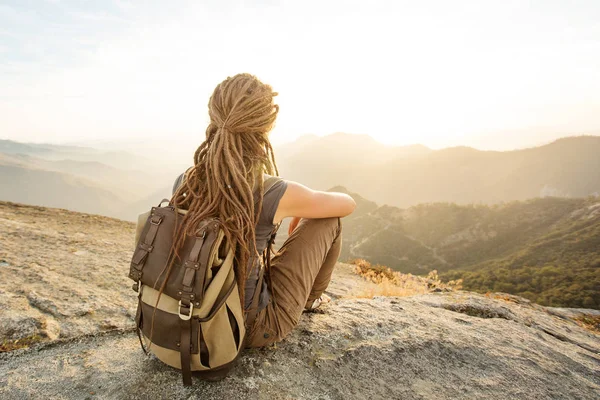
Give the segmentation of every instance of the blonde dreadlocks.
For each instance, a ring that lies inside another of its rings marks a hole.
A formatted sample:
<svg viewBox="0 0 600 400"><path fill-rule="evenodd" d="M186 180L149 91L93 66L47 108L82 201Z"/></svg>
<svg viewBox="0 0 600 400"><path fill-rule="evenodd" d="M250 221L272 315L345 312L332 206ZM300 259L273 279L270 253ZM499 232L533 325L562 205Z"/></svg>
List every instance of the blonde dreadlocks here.
<svg viewBox="0 0 600 400"><path fill-rule="evenodd" d="M210 122L206 131L206 139L195 152L193 168L188 172L185 181L173 195L172 203L175 207L188 210L174 239L172 253L176 254L183 245L188 235L194 235L200 220L215 216L220 220L228 242L236 251L236 278L243 303L245 280L249 274L248 263L256 253L255 228L262 206L262 196L258 196L258 202L255 208L253 192L263 193L263 173L278 175L274 154L267 135L273 127L279 109L272 99L278 94L251 74L244 73L229 77L216 87L208 103ZM171 269L170 265L160 291L162 293Z"/></svg>

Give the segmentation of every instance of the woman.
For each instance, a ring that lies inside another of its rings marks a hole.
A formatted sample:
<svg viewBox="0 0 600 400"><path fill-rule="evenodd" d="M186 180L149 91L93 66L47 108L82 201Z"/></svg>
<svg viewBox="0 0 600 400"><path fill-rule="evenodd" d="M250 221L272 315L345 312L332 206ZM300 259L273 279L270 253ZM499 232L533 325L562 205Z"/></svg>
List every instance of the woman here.
<svg viewBox="0 0 600 400"><path fill-rule="evenodd" d="M341 250L341 218L353 212L356 203L347 194L315 191L295 182L269 177L278 173L269 134L274 125L279 108L274 102L275 91L250 74L239 74L223 81L215 89L208 103L210 122L206 131L206 139L195 152L195 165L176 181L172 202L175 206L189 210L183 223L187 232L194 232L196 223L207 217L216 216L223 222L225 231L231 243L236 247L236 277L246 313L251 312L254 294L258 295L255 321L247 330L247 347L260 347L283 339L296 325L304 309L315 309L324 300L321 296L328 285L333 269ZM259 280L260 256L265 250L274 228L286 217L292 217L289 229L290 236L272 259L267 278L261 281L261 287L257 288ZM180 246L184 239L179 237L174 246ZM265 189L266 178L270 182Z"/></svg>

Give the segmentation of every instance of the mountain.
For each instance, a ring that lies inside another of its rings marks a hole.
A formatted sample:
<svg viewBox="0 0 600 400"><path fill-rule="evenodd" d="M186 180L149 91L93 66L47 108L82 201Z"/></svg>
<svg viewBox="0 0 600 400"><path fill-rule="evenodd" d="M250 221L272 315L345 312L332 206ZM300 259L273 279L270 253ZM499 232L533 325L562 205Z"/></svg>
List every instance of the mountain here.
<svg viewBox="0 0 600 400"><path fill-rule="evenodd" d="M302 136L292 143L287 143L276 148L276 156L280 155L283 162L290 157L311 155L314 159L326 161L328 159L338 161L347 160L352 161L358 161L361 163L377 163L398 157L416 155L422 155L433 151L424 145L392 146L385 145L377 141L370 136L365 134L348 134L339 132L320 137L312 135ZM366 154L372 155L372 158L356 159Z"/></svg>
<svg viewBox="0 0 600 400"><path fill-rule="evenodd" d="M34 169L10 165L0 165L0 199L27 204L51 207L66 208L71 210L99 214L117 216L116 210L125 201L113 193L81 178L68 174L58 172Z"/></svg>
<svg viewBox="0 0 600 400"><path fill-rule="evenodd" d="M138 155L134 155L128 152L116 150L109 151L97 149L89 147L51 144L24 143L7 140L0 140L0 153L18 155L26 155L52 161L69 160L101 163L115 168L126 169L131 169L132 166L142 169L153 164L152 160Z"/></svg>
<svg viewBox="0 0 600 400"><path fill-rule="evenodd" d="M528 149L502 152L494 151L482 151L466 147L457 147L438 150L431 150L420 146L398 147L387 147L364 135L335 134L312 140L307 144L298 146L288 144L286 150L276 154L282 176L321 190L325 190L336 185L341 185L359 193L369 193L373 201L402 207L431 202L452 202L460 204L483 203L489 204L547 196L570 197L583 197L600 192L600 136L586 136L565 138L543 146Z"/></svg>
<svg viewBox="0 0 600 400"><path fill-rule="evenodd" d="M69 209L122 218L129 220L136 220L138 214L145 211L171 192L162 190L174 181L175 177L184 169L181 161L170 163L162 157L161 152L147 153L156 155L154 160L123 151L110 151L78 146L22 143L0 139L0 180L6 185L0 189L0 199ZM160 198L156 198L156 193L163 193Z"/></svg>
<svg viewBox="0 0 600 400"><path fill-rule="evenodd" d="M172 184L166 185L141 199L137 201L129 203L119 211L120 218L130 221L136 221L139 214L149 211L152 206L157 206L160 201L164 199L170 199L172 192Z"/></svg>
<svg viewBox="0 0 600 400"><path fill-rule="evenodd" d="M402 207L431 202L475 203L498 204L502 202L548 196L561 197L581 197L600 192L600 137L594 136L565 138L541 147L506 152L482 151L466 147L432 150L422 145L400 146L386 146L366 135L336 134L320 137L312 135L301 137L295 142L277 146L275 150L281 176L317 189L326 190L339 184L358 193L368 193L370 198L377 203ZM76 146L22 143L0 139L0 165L63 173L80 178L91 186L107 191L123 200L117 209L106 214L132 220L141 212L165 196L165 190L191 162L192 150L184 158L185 151L177 143L157 149L160 143L142 145L134 143L137 153L122 150L114 144L103 144L113 150ZM31 192L26 201L31 203L46 204L43 197L37 198ZM104 215L105 208L85 210ZM54 206L70 208L68 201L62 204L54 202Z"/></svg>
<svg viewBox="0 0 600 400"><path fill-rule="evenodd" d="M372 179L377 179L374 174L380 173L382 167L398 158L415 157L429 153L432 150L420 145L397 147L392 147L381 144L368 135L359 135L340 133L336 133L325 137L311 138L288 144L277 148L275 154L281 176L287 179L297 181L313 188L323 190L339 184L352 188L360 192L361 184Z"/></svg>
<svg viewBox="0 0 600 400"><path fill-rule="evenodd" d="M351 265L337 264L327 292L334 300L316 313L303 313L296 328L282 341L268 348L246 349L228 377L218 383L194 380L192 388L182 386L180 372L163 364L153 356L144 356L133 328L137 297L126 274L133 247L134 224L104 217L67 211L0 202L0 325L0 399L52 398L71 399L153 398L272 399L500 399L563 398L596 399L600 388L600 335L588 321L600 321L600 312L592 310L547 308L507 294L482 295L463 291L430 291L417 295L394 296L369 294L374 284L355 274ZM410 282L415 277L402 277Z"/></svg>
<svg viewBox="0 0 600 400"><path fill-rule="evenodd" d="M69 159L59 160L48 160L24 154L12 154L0 153L0 165L9 166L15 166L38 170L57 172L72 175L83 179L116 194L120 197L134 202L150 190L154 188L150 174L139 170L126 170L117 168L95 161L77 161Z"/></svg>
<svg viewBox="0 0 600 400"><path fill-rule="evenodd" d="M583 199L541 198L489 206L483 205L460 205L449 203L423 204L404 209L385 205L374 209L370 202L363 212L365 200L358 196L357 212L344 219L343 246L341 260L363 258L371 262L382 264L404 273L425 274L436 269L444 279L464 279L464 289L479 291L501 291L520 295L542 304L557 306L600 308L600 198L592 197Z"/></svg>

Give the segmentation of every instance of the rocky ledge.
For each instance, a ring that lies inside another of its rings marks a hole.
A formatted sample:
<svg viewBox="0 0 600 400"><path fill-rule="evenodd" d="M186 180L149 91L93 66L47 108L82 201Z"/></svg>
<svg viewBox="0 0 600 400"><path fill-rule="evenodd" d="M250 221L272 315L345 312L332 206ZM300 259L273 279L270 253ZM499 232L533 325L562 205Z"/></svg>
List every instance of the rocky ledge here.
<svg viewBox="0 0 600 400"><path fill-rule="evenodd" d="M247 350L230 376L219 382L194 381L194 387L186 388L181 385L179 372L142 353L133 332L121 331L82 337L3 354L0 358L0 398L136 398L285 399L346 399L353 398L410 399L507 398L530 399L564 398L597 399L600 392L600 337L582 328L566 316L547 312L537 306L490 298L470 293L453 292L401 298L381 297L370 299L338 298L324 308L322 313L305 314L296 330L284 341L270 348Z"/></svg>
<svg viewBox="0 0 600 400"><path fill-rule="evenodd" d="M195 381L191 388L182 387L180 373L150 356L144 356L131 326L134 297L125 275L132 226L119 221L56 210L25 208L0 203L0 222L10 229L0 232L0 296L0 324L4 342L39 337L29 346L0 354L0 399L56 398L77 399L201 398L220 399L461 399L597 399L600 392L600 335L579 325L577 318L583 314L597 318L600 312L592 310L550 309L511 295L482 295L466 292L441 292L409 297L364 297L369 285L346 265L338 263L328 292L334 300L317 313L304 314L297 329L282 342L268 348L247 350L228 378L218 382ZM88 235L93 228L101 233ZM75 265L73 260L86 260Z"/></svg>

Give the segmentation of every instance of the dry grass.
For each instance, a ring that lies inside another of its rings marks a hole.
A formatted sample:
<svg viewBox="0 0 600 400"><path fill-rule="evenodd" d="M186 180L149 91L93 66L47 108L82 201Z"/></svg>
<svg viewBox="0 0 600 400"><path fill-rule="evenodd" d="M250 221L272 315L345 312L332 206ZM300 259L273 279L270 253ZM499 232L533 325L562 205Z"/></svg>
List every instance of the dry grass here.
<svg viewBox="0 0 600 400"><path fill-rule="evenodd" d="M575 319L578 324L586 329L587 329L595 333L600 333L600 316L589 315L585 314L587 315L582 315L576 318Z"/></svg>
<svg viewBox="0 0 600 400"><path fill-rule="evenodd" d="M522 304L527 304L531 303L531 301L525 298L519 296L501 292L486 292L485 295L487 298L501 300L509 303Z"/></svg>
<svg viewBox="0 0 600 400"><path fill-rule="evenodd" d="M3 340L0 344L0 352L7 352L23 348L27 348L34 344L38 343L43 339L37 335L32 336L16 340Z"/></svg>
<svg viewBox="0 0 600 400"><path fill-rule="evenodd" d="M372 298L376 296L410 296L429 293L436 291L449 291L461 289L462 280L447 282L449 283L442 283L436 271L431 271L426 278L409 274L405 274L392 270L388 267L379 265L371 265L368 261L361 259L356 259L350 262L355 266L355 272L368 281L375 284L366 288L355 297L362 298Z"/></svg>

